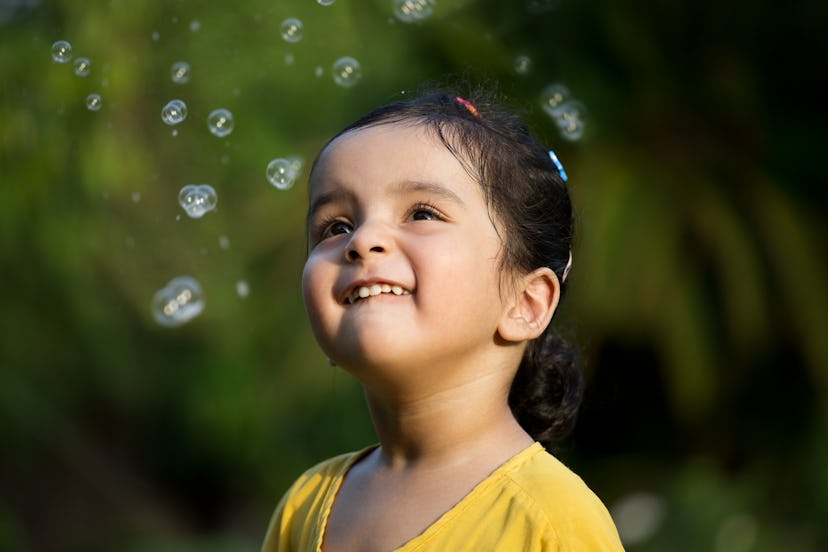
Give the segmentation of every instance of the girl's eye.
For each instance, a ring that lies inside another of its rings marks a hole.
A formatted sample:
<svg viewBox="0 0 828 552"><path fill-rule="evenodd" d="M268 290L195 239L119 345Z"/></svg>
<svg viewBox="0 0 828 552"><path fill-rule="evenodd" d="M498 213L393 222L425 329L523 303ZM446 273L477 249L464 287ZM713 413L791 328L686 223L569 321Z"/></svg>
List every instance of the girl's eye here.
<svg viewBox="0 0 828 552"><path fill-rule="evenodd" d="M322 238L324 239L332 237L337 235L344 234L349 234L352 232L352 228L350 224L339 220L335 220L328 224L324 229L322 233Z"/></svg>
<svg viewBox="0 0 828 552"><path fill-rule="evenodd" d="M418 221L423 221L444 220L444 218L437 209L431 206L421 204L412 208L410 215L411 220Z"/></svg>

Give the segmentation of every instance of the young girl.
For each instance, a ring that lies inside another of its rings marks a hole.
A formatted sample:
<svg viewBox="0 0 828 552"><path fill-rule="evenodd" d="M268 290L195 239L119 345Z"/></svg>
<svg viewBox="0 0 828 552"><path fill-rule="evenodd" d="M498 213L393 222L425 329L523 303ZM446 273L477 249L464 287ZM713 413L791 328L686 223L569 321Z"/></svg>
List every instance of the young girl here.
<svg viewBox="0 0 828 552"><path fill-rule="evenodd" d="M602 503L575 474L544 449L571 429L581 396L582 380L572 352L549 328L570 268L573 220L563 169L556 157L528 133L521 121L479 100L434 92L414 100L382 106L349 126L325 146L311 171L308 222L308 255L303 274L303 294L314 335L333 363L351 372L362 383L380 444L325 461L303 474L283 497L272 518L262 550L267 551L437 551L622 550L615 526Z"/></svg>

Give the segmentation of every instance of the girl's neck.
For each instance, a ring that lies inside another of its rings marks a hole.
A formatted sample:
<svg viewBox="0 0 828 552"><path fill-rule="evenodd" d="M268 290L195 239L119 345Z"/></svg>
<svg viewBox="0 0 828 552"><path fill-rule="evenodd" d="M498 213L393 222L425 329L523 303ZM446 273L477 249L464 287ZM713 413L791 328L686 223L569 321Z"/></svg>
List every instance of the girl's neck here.
<svg viewBox="0 0 828 552"><path fill-rule="evenodd" d="M508 405L508 386L502 382L479 379L466 384L419 397L389 400L366 389L366 396L381 447L379 451L381 461L388 469L429 468L446 467L488 457L501 463L531 444L533 440L516 421Z"/></svg>

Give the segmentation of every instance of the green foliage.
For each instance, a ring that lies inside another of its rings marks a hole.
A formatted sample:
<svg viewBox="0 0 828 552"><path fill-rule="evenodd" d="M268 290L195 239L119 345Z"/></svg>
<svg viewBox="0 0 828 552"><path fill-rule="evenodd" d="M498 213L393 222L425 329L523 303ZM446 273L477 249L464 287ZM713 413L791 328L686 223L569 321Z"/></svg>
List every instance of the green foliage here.
<svg viewBox="0 0 828 552"><path fill-rule="evenodd" d="M828 515L825 432L828 419L828 295L822 181L812 167L822 156L816 94L791 67L792 56L820 56L817 3L779 12L751 4L581 4L563 1L555 10L527 9L556 3L439 0L432 18L409 26L393 19L390 2L247 2L227 5L196 0L7 3L0 8L0 433L5 452L0 463L0 548L19 550L255 550L279 495L302 469L327 456L366 445L374 438L357 384L326 363L309 332L298 287L303 259L307 167L327 138L368 108L413 93L423 82L454 74L496 82L566 164L580 219L578 247L562 321L584 345L592 390L615 390L603 405L587 402L584 425L571 452L576 468L609 501L642 489L655 493L668 505L657 533L634 550L695 550L735 542L757 523L750 550L816 550L828 548L828 536L818 520ZM150 300L169 280L184 273L197 278L205 290L206 310L182 328L163 328L152 320ZM564 142L537 103L542 88L563 81L590 109L586 136L577 143ZM195 221L176 204L181 186L209 182L218 192L218 210ZM269 159L298 154L306 161L303 177L292 190L278 191L264 179ZM50 45L60 38L92 60L92 73L83 79L50 59ZM345 54L361 61L363 77L354 88L338 88L331 79L331 64ZM235 114L235 131L221 140L207 132L206 116L220 106ZM160 108L173 97L187 101L190 116L175 130L161 122ZM304 21L304 38L293 45L281 40L278 25L288 16ZM193 67L189 84L172 83L169 66L183 59ZM530 74L516 75L512 64L519 53L533 59ZM101 111L87 111L84 98L93 91L103 95ZM236 293L240 280L250 286L247 298ZM629 358L646 359L643 373Z"/></svg>

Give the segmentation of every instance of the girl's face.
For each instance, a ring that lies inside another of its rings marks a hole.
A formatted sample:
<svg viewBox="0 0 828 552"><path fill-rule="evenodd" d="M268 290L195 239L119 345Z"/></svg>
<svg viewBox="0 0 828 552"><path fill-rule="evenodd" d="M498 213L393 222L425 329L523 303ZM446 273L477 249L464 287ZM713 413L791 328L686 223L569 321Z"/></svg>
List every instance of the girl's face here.
<svg viewBox="0 0 828 552"><path fill-rule="evenodd" d="M309 251L303 274L303 294L312 329L323 350L338 364L356 373L362 380L380 377L385 384L438 375L443 384L451 384L451 373L462 379L463 366L480 366L491 358L490 350L498 346L497 327L507 308L500 294L500 265L501 243L480 187L442 143L419 127L388 124L351 131L336 139L323 151L311 177L308 228Z"/></svg>

